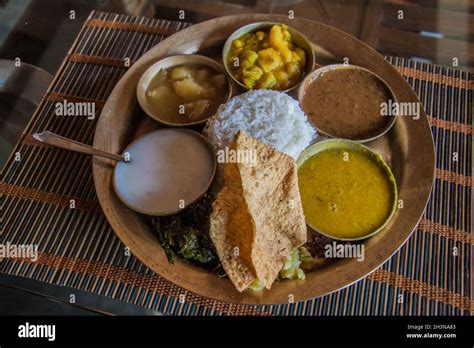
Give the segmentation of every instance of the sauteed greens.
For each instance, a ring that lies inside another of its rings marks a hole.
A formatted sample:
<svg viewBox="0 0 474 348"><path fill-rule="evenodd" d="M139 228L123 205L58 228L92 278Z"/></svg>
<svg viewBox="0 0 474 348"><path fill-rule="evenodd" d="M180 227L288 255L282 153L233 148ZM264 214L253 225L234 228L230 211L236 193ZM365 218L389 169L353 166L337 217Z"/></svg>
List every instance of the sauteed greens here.
<svg viewBox="0 0 474 348"><path fill-rule="evenodd" d="M209 236L209 216L212 210L211 204L213 199L208 193L202 199L177 215L162 217L154 217L152 221L155 233L167 256L170 263L173 263L175 259L175 252L190 261L195 262L209 269L215 270L219 268L220 263L212 243Z"/></svg>

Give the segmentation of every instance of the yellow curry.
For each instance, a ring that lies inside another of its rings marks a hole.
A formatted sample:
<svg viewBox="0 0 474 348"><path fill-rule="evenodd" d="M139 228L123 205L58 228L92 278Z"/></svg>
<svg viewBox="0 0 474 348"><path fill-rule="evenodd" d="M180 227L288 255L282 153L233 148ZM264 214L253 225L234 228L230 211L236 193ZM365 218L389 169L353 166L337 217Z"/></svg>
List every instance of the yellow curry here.
<svg viewBox="0 0 474 348"><path fill-rule="evenodd" d="M254 33L247 33L233 41L227 58L233 74L235 78L244 84L248 89L267 89L284 90L293 86L298 83L303 73L306 63L306 56L305 51L301 48L296 46L286 25L273 25L269 32L258 31Z"/></svg>
<svg viewBox="0 0 474 348"><path fill-rule="evenodd" d="M325 234L342 239L358 239L369 235L384 225L395 207L396 193L394 177L383 168L384 162L380 156L377 160L365 152L350 149L330 148L317 153L305 161L298 170L299 187L301 195L304 212L308 225Z"/></svg>

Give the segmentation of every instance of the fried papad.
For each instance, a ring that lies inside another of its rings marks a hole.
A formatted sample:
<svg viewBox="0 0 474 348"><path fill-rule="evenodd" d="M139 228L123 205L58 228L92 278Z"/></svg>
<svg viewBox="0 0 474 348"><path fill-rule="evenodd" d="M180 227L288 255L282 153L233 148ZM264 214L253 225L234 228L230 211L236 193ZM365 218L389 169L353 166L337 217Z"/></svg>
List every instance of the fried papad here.
<svg viewBox="0 0 474 348"><path fill-rule="evenodd" d="M259 141L239 131L229 149L239 151L256 151L256 163L225 163L224 168L224 185L214 202L211 217L210 235L223 266L229 277L239 291L243 291L253 280L259 279L268 290L277 277L285 261L293 250L306 242L307 231L298 187L296 165L292 158Z"/></svg>

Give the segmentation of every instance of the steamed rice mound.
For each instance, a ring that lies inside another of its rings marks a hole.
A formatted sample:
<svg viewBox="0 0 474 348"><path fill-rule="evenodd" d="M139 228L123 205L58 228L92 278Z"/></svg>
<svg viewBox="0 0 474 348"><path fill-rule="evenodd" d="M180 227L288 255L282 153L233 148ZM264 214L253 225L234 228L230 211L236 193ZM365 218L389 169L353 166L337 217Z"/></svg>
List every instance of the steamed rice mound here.
<svg viewBox="0 0 474 348"><path fill-rule="evenodd" d="M316 131L309 123L297 100L282 92L270 90L252 90L233 98L227 103L220 106L217 111L216 115L208 120L204 132L216 151L229 147L237 131L241 130L291 157L296 160L299 155L316 137Z"/></svg>

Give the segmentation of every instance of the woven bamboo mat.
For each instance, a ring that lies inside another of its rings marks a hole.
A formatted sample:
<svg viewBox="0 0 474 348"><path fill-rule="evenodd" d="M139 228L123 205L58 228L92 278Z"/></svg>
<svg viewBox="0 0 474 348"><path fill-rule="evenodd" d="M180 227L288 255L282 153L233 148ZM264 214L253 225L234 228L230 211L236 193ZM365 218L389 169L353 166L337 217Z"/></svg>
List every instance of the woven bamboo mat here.
<svg viewBox="0 0 474 348"><path fill-rule="evenodd" d="M129 58L132 63L161 40L188 25L184 23L93 12L82 29L33 118L3 169L1 182L2 224L1 243L38 244L40 253L36 263L23 259L5 258L0 263L0 272L91 292L172 314L260 314L264 315L303 314L319 315L396 314L420 315L431 314L468 314L473 312L470 275L472 245L470 204L472 183L471 173L472 99L472 75L466 72L397 58L388 58L406 78L422 101L429 117L436 146L437 161L436 178L430 202L418 228L404 246L385 264L365 279L345 289L321 298L292 304L275 306L245 306L222 303L187 293L185 303L178 302L178 295L186 292L152 273L135 258L124 253L124 246L114 234L101 211L94 191L90 157L39 144L30 137L33 132L49 130L91 145L97 119L92 121L82 117L60 117L53 115L56 101L93 101L100 110L116 83L125 72L124 59ZM73 198L75 209L69 207Z"/></svg>

